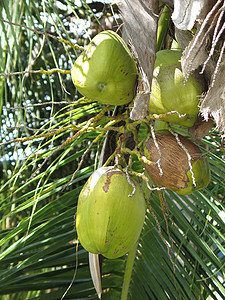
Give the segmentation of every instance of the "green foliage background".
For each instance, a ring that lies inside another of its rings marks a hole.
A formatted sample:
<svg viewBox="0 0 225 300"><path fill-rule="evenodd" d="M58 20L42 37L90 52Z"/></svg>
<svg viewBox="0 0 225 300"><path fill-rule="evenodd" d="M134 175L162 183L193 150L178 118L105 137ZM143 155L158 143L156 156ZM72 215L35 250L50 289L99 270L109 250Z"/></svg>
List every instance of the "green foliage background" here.
<svg viewBox="0 0 225 300"><path fill-rule="evenodd" d="M35 74L13 75L0 78L1 141L0 176L0 214L1 218L0 233L0 299L60 299L72 281L75 272L75 280L64 299L97 299L96 293L90 276L87 253L78 242L74 225L74 220L78 195L84 183L96 168L105 136L102 128L108 124L107 117L112 114L111 108L96 128L85 130L75 138L76 128L84 128L90 118L101 112L105 107L96 103L76 103L80 96L76 91L69 75L55 73L51 75ZM181 196L166 190L165 197L170 211L165 219L158 194L154 191L151 196L151 210L147 214L133 270L128 299L208 299L223 299L225 295L224 283L225 265L225 211L224 207L225 193L225 169L224 154L220 134L214 129L202 141L202 149L209 160L212 173L211 183L204 191L196 192L188 196ZM0 18L14 23L45 32L83 46L87 44L90 38L98 32L111 11L108 4L67 0L63 1L3 0L0 4ZM26 70L52 69L57 68L69 70L80 52L48 36L41 35L26 28L0 22L0 73L22 72ZM103 299L119 299L121 293L126 257L113 260L103 260ZM117 12L113 19L118 18Z"/></svg>

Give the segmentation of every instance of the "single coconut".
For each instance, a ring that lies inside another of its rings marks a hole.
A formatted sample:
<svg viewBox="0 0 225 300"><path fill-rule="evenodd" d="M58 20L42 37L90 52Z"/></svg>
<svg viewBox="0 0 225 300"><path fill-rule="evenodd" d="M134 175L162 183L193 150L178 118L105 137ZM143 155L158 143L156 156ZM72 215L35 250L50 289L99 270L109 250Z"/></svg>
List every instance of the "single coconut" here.
<svg viewBox="0 0 225 300"><path fill-rule="evenodd" d="M125 173L120 170L113 167L101 167L93 173L84 186L79 196L76 219L76 227L79 241L86 250L95 254L101 254L107 258L113 259L122 256L128 252L138 240L144 223L146 207L145 199L138 183L130 178L130 180L135 187L135 191L132 195L133 187L128 181Z"/></svg>
<svg viewBox="0 0 225 300"><path fill-rule="evenodd" d="M156 184L182 195L187 195L197 190L205 188L209 184L210 178L210 170L207 158L203 156L201 151L198 146L185 137L178 135L179 143L182 143L182 148L179 144L175 136L169 133L156 133L156 139L159 149L159 151L152 137L147 140L144 146L144 155L150 163L145 163L143 164L150 177ZM159 166L157 162L159 162L162 173L161 175ZM183 148L183 146L187 150L187 154ZM190 163L192 167L192 171L190 167Z"/></svg>
<svg viewBox="0 0 225 300"><path fill-rule="evenodd" d="M128 103L134 99L137 79L137 67L126 44L118 34L109 30L100 33L96 36L94 38L83 53L78 57L74 64L71 72L72 80L75 86L80 93L87 98L104 104L115 105L123 105Z"/></svg>
<svg viewBox="0 0 225 300"><path fill-rule="evenodd" d="M149 107L150 114L164 114L168 113L162 120L187 127L192 127L197 117L199 110L198 106L201 95L204 90L204 83L202 77L192 74L189 77L186 82L181 67L181 62L180 62L182 53L180 51L166 50L161 50L156 53L156 59L154 68ZM171 115L170 112L174 112Z"/></svg>

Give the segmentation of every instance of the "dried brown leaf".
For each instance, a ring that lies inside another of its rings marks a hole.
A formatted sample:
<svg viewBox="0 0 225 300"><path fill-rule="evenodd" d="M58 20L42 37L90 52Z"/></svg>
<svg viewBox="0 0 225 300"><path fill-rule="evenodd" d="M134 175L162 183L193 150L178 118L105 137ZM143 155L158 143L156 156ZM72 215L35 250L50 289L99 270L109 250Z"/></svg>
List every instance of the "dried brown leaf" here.
<svg viewBox="0 0 225 300"><path fill-rule="evenodd" d="M219 66L218 68L217 75L214 80L213 82L213 86L210 87L200 107L200 111L205 119L208 120L208 117L211 115L214 119L218 128L221 132L223 137L225 137L225 86L224 82L225 68L225 60L223 60Z"/></svg>
<svg viewBox="0 0 225 300"><path fill-rule="evenodd" d="M131 114L131 118L137 120L141 120L146 116L147 112L149 97L146 96L146 93L150 93L150 87L152 79L155 59L156 45L157 33L158 11L158 0L144 0L140 1L134 0L122 0L117 4L120 10L123 18L125 30L132 47L137 58L142 75L142 80L145 80L143 85L144 89L142 94L136 97L134 106L133 111Z"/></svg>
<svg viewBox="0 0 225 300"><path fill-rule="evenodd" d="M175 25L178 29L185 30L191 30L193 27L196 20L199 16L204 8L208 5L209 0L174 0L174 11L172 15L172 19Z"/></svg>

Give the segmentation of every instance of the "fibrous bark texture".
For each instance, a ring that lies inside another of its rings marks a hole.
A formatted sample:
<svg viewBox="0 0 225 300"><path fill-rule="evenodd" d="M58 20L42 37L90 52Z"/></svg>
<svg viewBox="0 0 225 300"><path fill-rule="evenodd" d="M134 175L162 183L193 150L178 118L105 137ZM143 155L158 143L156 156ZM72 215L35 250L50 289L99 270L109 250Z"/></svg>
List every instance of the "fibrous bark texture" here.
<svg viewBox="0 0 225 300"><path fill-rule="evenodd" d="M172 19L174 23L174 24L178 29L185 30L191 30L193 27L195 23L196 19L204 17L210 8L212 4L216 2L216 0L174 0L174 10L172 15Z"/></svg>
<svg viewBox="0 0 225 300"><path fill-rule="evenodd" d="M218 69L217 74L213 83L210 87L200 107L201 112L206 121L210 115L212 116L216 123L218 128L222 133L222 136L225 137L225 84L224 86L225 79L224 81L225 75L225 60L223 60L223 62L219 65Z"/></svg>
<svg viewBox="0 0 225 300"><path fill-rule="evenodd" d="M140 1L134 0L121 0L118 4L120 10L123 18L125 30L139 64L140 72L142 75L142 82L141 86L142 88L139 92L135 100L134 107L131 113L131 119L136 120L142 120L146 116L148 108L149 96L151 85L153 71L154 67L156 47L157 30L158 14L158 0L144 0Z"/></svg>
<svg viewBox="0 0 225 300"><path fill-rule="evenodd" d="M212 116L221 132L222 136L225 136L225 87L224 83L225 69L224 65L225 65L224 53L225 47L224 35L225 29L225 0L211 0L213 1L205 0L189 0L188 3L198 3L199 10L197 15L190 9L186 10L184 18L188 15L193 15L194 21L198 16L198 29L196 34L184 50L181 63L183 72L187 78L190 73L200 67L201 72L205 74L205 76L209 83L209 87L207 92L202 101L200 108L200 112L205 119L208 120L209 116ZM180 12L182 16L183 9L181 5L188 0L174 0L174 11L180 7ZM176 30L177 34L182 41L182 31ZM189 29L189 23L182 27L185 29ZM175 24L176 26L176 20L174 20Z"/></svg>

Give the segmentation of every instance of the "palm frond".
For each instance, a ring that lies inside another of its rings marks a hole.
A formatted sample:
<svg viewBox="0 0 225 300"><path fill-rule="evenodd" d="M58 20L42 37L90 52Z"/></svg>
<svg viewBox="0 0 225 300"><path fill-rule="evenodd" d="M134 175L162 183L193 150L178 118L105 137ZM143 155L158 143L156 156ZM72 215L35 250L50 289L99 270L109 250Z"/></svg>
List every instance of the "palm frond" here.
<svg viewBox="0 0 225 300"><path fill-rule="evenodd" d="M82 187L88 178L97 167L100 153L107 133L114 125L115 135L123 127L127 112L123 111L113 123L111 118L113 108L94 103L86 103L80 99L81 95L75 90L69 74L40 74L29 74L0 77L1 144L0 175L0 248L0 295L3 300L13 299L60 299L65 295L65 299L98 299L92 283L88 262L88 254L79 243L74 224L78 197ZM209 160L212 173L211 182L207 189L187 196L180 196L170 191L161 192L155 191L151 193L149 207L135 260L129 292L129 299L219 299L224 299L225 253L225 241L224 222L225 169L224 154L220 134L215 130L202 140L201 148ZM0 4L0 18L10 23L0 22L1 39L0 44L0 73L8 73L18 71L60 68L69 71L80 51L58 40L65 39L82 46L86 45L91 37L90 25L94 22L100 26L101 5L95 9L84 1L79 4L69 1L23 1L3 0ZM125 256L114 260L103 259L102 272L103 299L120 299L126 260ZM133 167L141 173L143 168L135 155ZM149 133L147 125L140 128L139 134L144 137ZM55 36L57 40L47 35L40 35L38 31ZM176 128L186 134L184 129Z"/></svg>

